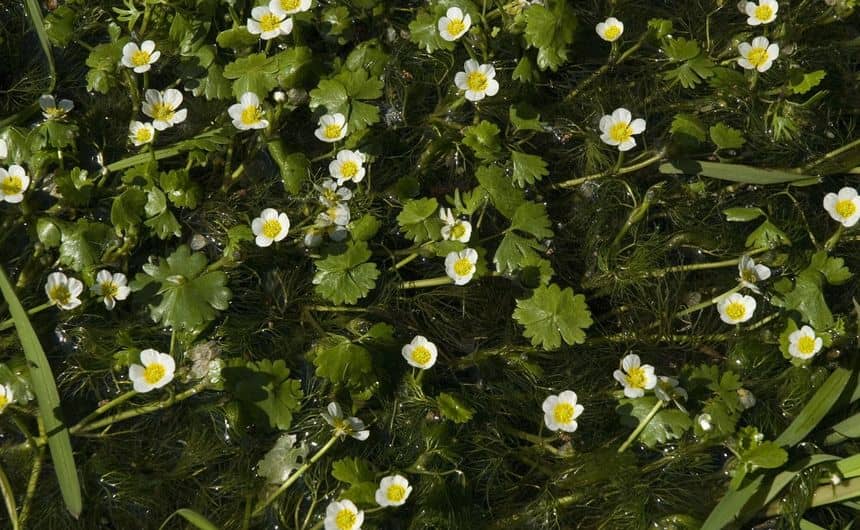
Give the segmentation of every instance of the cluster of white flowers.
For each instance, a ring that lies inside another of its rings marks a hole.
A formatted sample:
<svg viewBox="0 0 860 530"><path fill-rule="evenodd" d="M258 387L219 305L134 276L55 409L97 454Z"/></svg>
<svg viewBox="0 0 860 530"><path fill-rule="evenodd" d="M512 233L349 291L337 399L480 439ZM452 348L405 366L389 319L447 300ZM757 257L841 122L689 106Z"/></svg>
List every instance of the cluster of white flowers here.
<svg viewBox="0 0 860 530"><path fill-rule="evenodd" d="M144 94L145 100L142 105L142 110L145 115L152 118L152 122L143 122L135 120L130 123L129 130L129 139L134 146L138 147L152 143L155 137L155 130L163 131L185 121L187 117L187 109L180 109L183 99L182 93L176 89L171 88L164 91L149 89Z"/></svg>
<svg viewBox="0 0 860 530"><path fill-rule="evenodd" d="M293 29L293 20L290 16L310 9L311 0L271 0L267 6L259 6L252 9L251 18L247 19L247 31L254 35L260 35L261 40L270 40L283 35L289 35Z"/></svg>
<svg viewBox="0 0 860 530"><path fill-rule="evenodd" d="M364 521L364 511L358 509L356 505L349 499L344 499L331 502L327 507L324 522L325 530L360 530ZM405 504L413 489L406 477L398 474L382 477L375 493L375 499L378 505L383 508L390 507L397 507Z"/></svg>
<svg viewBox="0 0 860 530"><path fill-rule="evenodd" d="M80 296L83 292L84 284L79 280L60 272L54 272L49 275L44 288L50 302L62 310L71 310L81 306ZM130 289L127 285L127 277L121 273L111 273L106 270L100 270L97 275L95 284L90 288L92 293L102 300L108 310L114 309L117 301L125 300L130 295Z"/></svg>
<svg viewBox="0 0 860 530"><path fill-rule="evenodd" d="M339 186L335 180L328 178L323 180L319 186L320 193L317 200L324 210L317 215L313 225L305 232L304 243L306 247L314 247L320 245L325 234L335 241L342 241L347 237L349 224L351 219L351 212L348 202L353 196L352 191L345 187ZM356 158L364 159L360 152L350 150L350 153L357 154Z"/></svg>
<svg viewBox="0 0 860 530"><path fill-rule="evenodd" d="M19 165L13 164L6 168L0 167L0 202L15 203L19 203L23 201L24 193L28 188L30 184L30 179L23 167Z"/></svg>

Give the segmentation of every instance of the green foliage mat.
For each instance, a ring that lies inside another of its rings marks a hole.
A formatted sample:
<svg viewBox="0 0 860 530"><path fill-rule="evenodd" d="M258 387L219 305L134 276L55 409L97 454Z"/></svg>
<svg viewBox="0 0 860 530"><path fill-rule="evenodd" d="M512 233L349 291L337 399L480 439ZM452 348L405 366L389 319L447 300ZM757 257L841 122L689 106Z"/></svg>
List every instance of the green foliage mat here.
<svg viewBox="0 0 860 530"><path fill-rule="evenodd" d="M860 20L854 0L780 0L737 6L733 0L629 1L527 0L274 0L273 7L249 0L28 0L0 5L0 243L3 299L0 316L0 527L19 529L358 529L592 529L849 528L860 506L857 271L860 267L860 202L850 192L860 184Z"/></svg>

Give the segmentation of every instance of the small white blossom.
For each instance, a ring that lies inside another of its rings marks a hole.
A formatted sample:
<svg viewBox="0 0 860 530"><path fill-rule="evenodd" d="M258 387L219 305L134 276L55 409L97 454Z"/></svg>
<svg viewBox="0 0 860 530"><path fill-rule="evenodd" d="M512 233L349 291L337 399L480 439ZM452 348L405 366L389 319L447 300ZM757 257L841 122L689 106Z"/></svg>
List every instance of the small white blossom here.
<svg viewBox="0 0 860 530"><path fill-rule="evenodd" d="M747 24L752 26L756 26L773 22L776 18L779 7L777 0L760 0L756 3L747 1L744 8L744 12L748 15Z"/></svg>
<svg viewBox="0 0 860 530"><path fill-rule="evenodd" d="M334 428L336 435L341 436L348 435L358 440L363 441L369 437L369 430L365 429L365 424L358 417L344 417L343 411L339 404L335 402L331 402L328 406L326 412L321 413L326 422Z"/></svg>
<svg viewBox="0 0 860 530"><path fill-rule="evenodd" d="M447 11L445 16L441 17L438 21L437 25L440 36L447 41L456 41L466 33L471 26L471 19L470 15L466 14L458 7L450 7Z"/></svg>
<svg viewBox="0 0 860 530"><path fill-rule="evenodd" d="M61 309L66 310L74 309L81 305L81 301L78 297L83 293L84 286L82 282L75 278L70 278L61 272L53 272L48 277L45 286L45 290L49 300Z"/></svg>
<svg viewBox="0 0 860 530"><path fill-rule="evenodd" d="M752 408L756 403L757 401L755 396L752 392L745 388L738 388L737 392L741 405L746 409Z"/></svg>
<svg viewBox="0 0 860 530"><path fill-rule="evenodd" d="M639 356L635 354L630 354L621 359L621 369L615 370L612 376L624 387L624 395L629 398L638 398L643 396L646 390L653 389L657 383L657 378L654 372L654 367L648 364L642 365Z"/></svg>
<svg viewBox="0 0 860 530"><path fill-rule="evenodd" d="M0 140L0 159L5 159L8 155L8 146L6 141L1 139Z"/></svg>
<svg viewBox="0 0 860 530"><path fill-rule="evenodd" d="M39 104L42 110L43 116L47 119L51 119L56 120L62 118L75 107L72 101L67 99L61 99L57 103L53 95L41 95L39 99Z"/></svg>
<svg viewBox="0 0 860 530"><path fill-rule="evenodd" d="M464 71L458 72L455 76L455 84L457 88L465 92L465 98L470 101L476 102L482 100L487 96L493 96L497 94L499 90L499 83L495 79L495 70L492 64L480 64L472 59L468 59L464 65Z"/></svg>
<svg viewBox="0 0 860 530"><path fill-rule="evenodd" d="M286 213L279 213L275 208L266 208L261 212L260 216L254 219L251 225L252 231L256 237L255 240L256 245L260 247L268 247L274 242L282 241L287 235L290 227L290 222Z"/></svg>
<svg viewBox="0 0 860 530"><path fill-rule="evenodd" d="M112 274L106 270L101 270L97 275L95 284L92 288L93 293L102 298L105 305L108 310L114 309L117 300L121 301L126 299L130 293L130 289L127 285L127 279L125 275L121 273Z"/></svg>
<svg viewBox="0 0 860 530"><path fill-rule="evenodd" d="M329 171L332 178L336 179L338 185L341 185L348 181L355 183L362 181L366 174L366 170L363 165L364 161L364 156L360 151L344 150L340 150L337 154L336 159L329 164Z"/></svg>
<svg viewBox="0 0 860 530"><path fill-rule="evenodd" d="M23 167L16 165L12 165L7 169L0 167L0 202L19 203L23 201L24 192L29 188L30 180Z"/></svg>
<svg viewBox="0 0 860 530"><path fill-rule="evenodd" d="M630 111L625 108L618 108L610 115L605 115L600 119L599 126L601 133L601 140L605 143L612 146L617 146L620 151L628 151L637 145L633 135L640 134L646 130L646 121L640 118L633 120Z"/></svg>
<svg viewBox="0 0 860 530"><path fill-rule="evenodd" d="M318 127L315 131L315 135L319 140L330 143L338 141L342 139L347 135L348 129L348 125L346 121L346 117L339 112L334 114L326 114L320 117L318 123Z"/></svg>
<svg viewBox="0 0 860 530"><path fill-rule="evenodd" d="M324 522L325 530L360 530L364 520L364 512L358 509L352 501L348 500L332 501L327 507Z"/></svg>
<svg viewBox="0 0 860 530"><path fill-rule="evenodd" d="M152 123L146 123L138 121L134 121L130 123L129 132L129 138L136 147L151 143L154 139L155 129Z"/></svg>
<svg viewBox="0 0 860 530"><path fill-rule="evenodd" d="M419 335L414 337L410 343L403 346L401 351L402 355L409 365L424 370L431 368L436 363L438 352L437 347L424 336Z"/></svg>
<svg viewBox="0 0 860 530"><path fill-rule="evenodd" d="M130 42L123 46L121 63L128 68L132 68L135 73L143 73L149 71L152 65L160 58L161 52L155 50L155 43L151 40L145 40L138 46L135 42Z"/></svg>
<svg viewBox="0 0 860 530"><path fill-rule="evenodd" d="M476 271L476 265L478 258L478 252L471 248L467 248L459 252L453 251L446 256L445 262L446 274L453 280L455 285L464 285L470 282Z"/></svg>
<svg viewBox="0 0 860 530"><path fill-rule="evenodd" d="M824 197L823 204L824 208L833 219L839 222L846 227L853 227L860 219L860 198L856 189L852 187L842 187L838 193L829 193Z"/></svg>
<svg viewBox="0 0 860 530"><path fill-rule="evenodd" d="M598 23L595 28L598 35L604 40L609 42L613 42L619 38L620 38L624 30L624 24L616 18L610 17L603 22Z"/></svg>
<svg viewBox="0 0 860 530"><path fill-rule="evenodd" d="M685 400L688 398L688 393L684 388L680 387L678 379L666 376L659 376L658 381L654 389L655 394L661 401L668 402L678 399Z"/></svg>
<svg viewBox="0 0 860 530"><path fill-rule="evenodd" d="M9 404L14 403L14 394L12 389L9 385L3 384L5 385L0 385L0 414L4 411Z"/></svg>
<svg viewBox="0 0 860 530"><path fill-rule="evenodd" d="M729 296L724 298L717 303L717 307L721 320L728 324L739 324L747 321L752 317L757 305L756 300L751 296L734 293Z"/></svg>
<svg viewBox="0 0 860 530"><path fill-rule="evenodd" d="M383 507L394 507L403 505L405 503L412 491L412 487L407 479L400 475L394 475L392 476L387 476L381 479L379 486L375 493L375 499L378 504Z"/></svg>
<svg viewBox="0 0 860 530"><path fill-rule="evenodd" d="M311 0L271 0L269 4L269 9L273 12L286 15L291 15L310 10L311 4Z"/></svg>
<svg viewBox="0 0 860 530"><path fill-rule="evenodd" d="M161 353L153 349L146 349L140 352L140 358L141 364L132 364L129 369L129 378L133 383L133 387L136 392L145 393L155 389L159 389L170 383L173 379L175 371L175 361L169 354Z"/></svg>
<svg viewBox="0 0 860 530"><path fill-rule="evenodd" d="M228 107L228 113L232 120L233 126L240 130L264 129L269 126L269 121L263 118L265 114L261 107L259 98L254 92L245 92L240 98L239 102Z"/></svg>
<svg viewBox="0 0 860 530"><path fill-rule="evenodd" d="M705 413L697 416L696 421L703 432L707 432L713 428L712 423L712 419L711 414Z"/></svg>
<svg viewBox="0 0 860 530"><path fill-rule="evenodd" d="M578 427L577 418L582 414L584 407L577 403L577 395L574 391L566 390L557 395L550 395L542 402L542 409L544 413L544 420L548 429L555 431L575 432Z"/></svg>
<svg viewBox="0 0 860 530"><path fill-rule="evenodd" d="M297 436L290 434L283 434L278 439L272 449L267 452L257 465L257 473L270 484L281 484L287 480L293 472L303 464L309 451L308 445L304 443L296 447Z"/></svg>
<svg viewBox="0 0 860 530"><path fill-rule="evenodd" d="M743 42L738 45L738 49L741 56L738 60L738 64L745 69L755 69L759 72L765 72L770 68L779 55L779 46L775 43L771 44L766 37L761 36L753 39L751 43Z"/></svg>
<svg viewBox="0 0 860 530"><path fill-rule="evenodd" d="M348 188L340 186L339 183L327 178L320 183L320 191L319 200L322 205L327 206L331 206L349 201L352 197L352 191Z"/></svg>
<svg viewBox="0 0 860 530"><path fill-rule="evenodd" d="M761 292L756 285L757 282L767 280L772 274L771 269L765 265L761 264L756 264L752 258L744 254L740 259L738 266L739 274L739 278L742 284L746 287L757 293Z"/></svg>
<svg viewBox="0 0 860 530"><path fill-rule="evenodd" d="M153 119L152 125L155 129L162 131L180 123L184 122L187 117L187 109L178 109L183 101L182 93L178 90L170 88L162 92L152 89L148 89L145 93L145 100L142 105L142 112Z"/></svg>
<svg viewBox="0 0 860 530"><path fill-rule="evenodd" d="M276 2L272 2L269 6L262 6L254 7L251 12L251 18L247 18L247 30L250 34L259 35L262 40L270 40L280 36L290 34L293 28L293 20L278 8L277 10L272 9L272 5Z"/></svg>
<svg viewBox="0 0 860 530"><path fill-rule="evenodd" d="M793 357L803 360L807 360L811 358L820 351L823 345L823 339L817 336L814 330L809 325L804 325L803 327L789 334L788 340L789 342L789 354Z"/></svg>
<svg viewBox="0 0 860 530"><path fill-rule="evenodd" d="M472 226L469 221L458 219L454 217L451 209L442 207L439 211L440 218L444 223L441 229L441 234L444 240L452 240L467 243L470 239L472 231Z"/></svg>

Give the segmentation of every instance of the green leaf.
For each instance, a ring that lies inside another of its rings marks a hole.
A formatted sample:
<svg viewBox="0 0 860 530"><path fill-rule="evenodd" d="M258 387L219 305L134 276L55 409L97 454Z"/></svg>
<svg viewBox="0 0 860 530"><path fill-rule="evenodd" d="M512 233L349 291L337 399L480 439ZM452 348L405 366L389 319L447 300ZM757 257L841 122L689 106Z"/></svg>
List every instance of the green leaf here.
<svg viewBox="0 0 860 530"><path fill-rule="evenodd" d="M273 361L266 359L257 362L249 362L247 367L269 378L262 388L265 392L265 398L252 400L267 416L271 427L284 431L290 428L292 420L292 413L300 410L300 401L303 396L301 388L301 381L294 379L289 379L290 372L284 360L280 359Z"/></svg>
<svg viewBox="0 0 860 530"><path fill-rule="evenodd" d="M181 227L173 213L169 210L165 209L164 211L148 219L144 223L145 226L149 227L152 231L159 239L164 240L170 237L181 237Z"/></svg>
<svg viewBox="0 0 860 530"><path fill-rule="evenodd" d="M117 235L121 235L134 229L140 224L143 219L144 213L144 206L147 201L146 193L138 187L131 187L115 198L112 204L110 216L113 225Z"/></svg>
<svg viewBox="0 0 860 530"><path fill-rule="evenodd" d="M347 112L348 95L345 87L340 81L333 79L324 79L319 82L318 86L309 93L310 100L309 105L311 109L315 109L321 106L325 107L328 113L334 113L338 112L343 113Z"/></svg>
<svg viewBox="0 0 860 530"><path fill-rule="evenodd" d="M831 257L827 252L822 250L817 252L813 255L809 266L820 272L828 283L832 285L840 285L845 283L854 276L849 269L845 266L844 259L840 257Z"/></svg>
<svg viewBox="0 0 860 530"><path fill-rule="evenodd" d="M194 526L199 530L219 530L217 526L212 523L202 515L195 511L187 508L183 508L176 511L162 524L161 528L164 528L167 523L174 515L178 515Z"/></svg>
<svg viewBox="0 0 860 530"><path fill-rule="evenodd" d="M757 207L734 207L723 210L723 214L726 216L726 220L732 222L746 222L751 221L766 215L764 211Z"/></svg>
<svg viewBox="0 0 860 530"><path fill-rule="evenodd" d="M379 76L383 74L390 59L390 55L385 51L378 39L372 39L363 42L355 46L346 58L345 65L349 70L365 69L373 76Z"/></svg>
<svg viewBox="0 0 860 530"><path fill-rule="evenodd" d="M442 223L437 214L438 208L438 203L435 198L422 198L408 201L403 205L403 209L397 217L398 224L405 235L411 239L416 243L421 243L430 240L439 240Z"/></svg>
<svg viewBox="0 0 860 530"><path fill-rule="evenodd" d="M774 287L783 297L774 296L772 303L777 306L800 312L804 321L809 323L815 330L824 330L830 328L834 322L832 314L827 304L822 291L823 283L827 279L823 271L827 271L834 279L844 281L850 278L850 272L842 267L841 263L827 261L827 257L822 251L814 256L810 265L796 276L793 287L790 280L786 278L775 283ZM816 261L816 256L824 256L820 258Z"/></svg>
<svg viewBox="0 0 860 530"><path fill-rule="evenodd" d="M342 254L329 256L316 262L317 271L314 276L313 283L316 287L316 292L334 304L354 304L369 293L374 287L379 273L376 264L366 262L372 255L366 243L360 241L348 244L346 249Z"/></svg>
<svg viewBox="0 0 860 530"><path fill-rule="evenodd" d="M509 178L505 176L503 169L497 166L481 166L477 170L475 175L481 186L489 195L491 201L497 210L509 219L513 217L517 209L525 200L524 194L522 190L515 187Z"/></svg>
<svg viewBox="0 0 860 530"><path fill-rule="evenodd" d="M419 10L415 19L409 23L410 40L429 53L431 53L438 49L454 50L455 43L443 40L437 30L437 24L438 18L425 10Z"/></svg>
<svg viewBox="0 0 860 530"><path fill-rule="evenodd" d="M676 409L664 408L654 415L639 435L637 440L650 448L681 438L685 432L692 427L692 422L688 415ZM620 415L620 423L631 429L635 429L643 419L647 416L657 403L657 397L647 396L636 399L621 399L615 411Z"/></svg>
<svg viewBox="0 0 860 530"><path fill-rule="evenodd" d="M54 248L59 246L61 241L61 231L58 225L49 218L45 217L41 217L37 220L36 229L38 238L40 242L49 248Z"/></svg>
<svg viewBox="0 0 860 530"><path fill-rule="evenodd" d="M697 175L735 182L760 185L779 184L804 181L817 178L811 176L788 171L784 171L772 169L762 169L744 165L713 162L686 160L675 160L659 165L659 171L664 174L678 174Z"/></svg>
<svg viewBox="0 0 860 530"><path fill-rule="evenodd" d="M543 204L527 201L517 208L511 220L511 229L518 230L528 233L539 239L551 238L553 235L551 228L551 222Z"/></svg>
<svg viewBox="0 0 860 530"><path fill-rule="evenodd" d="M159 180L160 187L164 192L171 203L178 207L192 209L196 208L202 194L200 187L197 183L191 181L188 170L184 169L179 169L161 173Z"/></svg>
<svg viewBox="0 0 860 530"><path fill-rule="evenodd" d="M804 94L821 83L827 74L825 70L817 70L812 72L806 73L799 70L792 70L789 74L789 82L788 86L790 91L794 94Z"/></svg>
<svg viewBox="0 0 860 530"><path fill-rule="evenodd" d="M345 88L347 93L350 98L365 100L377 99L382 96L384 84L382 80L378 77L371 77L365 69L360 68L355 70L344 69L339 72L336 78Z"/></svg>
<svg viewBox="0 0 860 530"><path fill-rule="evenodd" d="M380 121L379 114L379 108L374 105L355 100L350 103L348 127L350 131L358 131L366 128Z"/></svg>
<svg viewBox="0 0 860 530"><path fill-rule="evenodd" d="M246 26L239 26L220 32L215 39L219 47L237 50L253 46L259 42L259 35L254 35L248 32Z"/></svg>
<svg viewBox="0 0 860 530"><path fill-rule="evenodd" d="M457 396L443 392L438 395L436 399L437 404L443 417L458 424L466 423L473 417L475 410L467 405Z"/></svg>
<svg viewBox="0 0 860 530"><path fill-rule="evenodd" d="M499 136L500 131L498 126L486 120L483 120L477 124L463 129L463 143L474 151L476 157L486 161L491 161L500 158L501 154L501 146Z"/></svg>
<svg viewBox="0 0 860 530"><path fill-rule="evenodd" d="M76 11L66 5L61 5L48 14L44 21L45 32L55 46L63 47L67 46L74 37L75 31L75 24L77 15Z"/></svg>
<svg viewBox="0 0 860 530"><path fill-rule="evenodd" d="M648 29L656 40L661 40L672 33L673 28L673 24L671 20L654 18L648 20Z"/></svg>
<svg viewBox="0 0 860 530"><path fill-rule="evenodd" d="M342 492L342 498L347 498L356 503L363 504L370 504L375 503L375 492L377 488L377 483L375 479L376 474L370 462L363 459L352 457L347 457L332 463L331 473L334 478L341 482L351 485Z"/></svg>
<svg viewBox="0 0 860 530"><path fill-rule="evenodd" d="M371 214L366 214L351 222L349 229L351 237L356 241L370 241L378 232L381 227L381 223L376 217Z"/></svg>
<svg viewBox="0 0 860 530"><path fill-rule="evenodd" d="M539 345L546 350L554 350L560 348L562 339L568 345L583 343L585 339L585 331L592 323L591 315L583 295L574 295L571 288L562 289L553 283L546 287L541 286L534 290L530 298L517 300L517 306L513 314L514 319L525 328L524 335L535 346Z"/></svg>
<svg viewBox="0 0 860 530"><path fill-rule="evenodd" d="M720 149L737 149L743 146L746 141L741 131L728 126L721 122L715 125L710 127L709 131L712 142Z"/></svg>
<svg viewBox="0 0 860 530"><path fill-rule="evenodd" d="M99 92L106 95L110 90L118 85L117 79L115 74L122 56L122 48L126 42L119 41L117 42L105 43L94 46L90 52L86 60L86 64L90 69L87 74L87 90Z"/></svg>
<svg viewBox="0 0 860 530"><path fill-rule="evenodd" d="M83 508L80 486L70 441L69 432L62 418L62 411L59 396L52 371L43 349L29 319L3 269L0 267L0 289L14 323L26 359L33 391L36 396L40 415L48 435L48 444L53 462L53 467L58 479L59 487L66 507L73 517L78 518Z"/></svg>
<svg viewBox="0 0 860 530"><path fill-rule="evenodd" d="M106 224L89 221L85 219L80 219L75 223L63 227L60 247L59 262L80 273L88 268L100 264L102 251L111 243L115 241L114 231Z"/></svg>
<svg viewBox="0 0 860 530"><path fill-rule="evenodd" d="M279 168L284 185L285 190L292 194L296 194L300 192L302 184L307 180L309 171L310 163L306 155L300 152L287 154L283 140L278 139L267 142L267 146L269 153Z"/></svg>
<svg viewBox="0 0 860 530"><path fill-rule="evenodd" d="M158 263L148 263L143 266L143 272L137 274L131 285L132 291L140 291L152 282L160 285L156 296L160 296L160 303L149 306L151 318L162 325L189 331L199 330L216 317L218 312L228 308L232 294L227 285L227 275L222 271L206 272L207 261L204 253L191 253L189 246L181 245L169 256Z"/></svg>
<svg viewBox="0 0 860 530"><path fill-rule="evenodd" d="M532 60L528 56L524 55L518 62L512 74L512 79L520 82L524 84L529 84L538 81L539 75Z"/></svg>
<svg viewBox="0 0 860 530"><path fill-rule="evenodd" d="M698 85L705 79L712 76L714 64L710 59L704 56L698 56L686 62L679 66L664 73L663 78L673 84L678 83L683 87L689 89L695 88Z"/></svg>
<svg viewBox="0 0 860 530"><path fill-rule="evenodd" d="M555 71L568 60L568 47L573 41L577 25L577 18L573 11L564 1L554 3L552 9L541 4L533 4L524 12L526 24L524 34L525 41L530 46L538 49L537 63L541 70L551 69Z"/></svg>
<svg viewBox="0 0 860 530"><path fill-rule="evenodd" d="M791 447L802 441L820 422L830 411L844 391L851 377L851 370L839 367L835 369L824 383L816 392L793 421L780 435L775 441L778 446Z"/></svg>
<svg viewBox="0 0 860 530"><path fill-rule="evenodd" d="M509 119L511 123L517 131L523 131L530 130L539 132L543 132L543 125L540 121L540 115L528 104L523 103L509 106Z"/></svg>
<svg viewBox="0 0 860 530"><path fill-rule="evenodd" d="M681 113L674 116L670 129L672 135L681 139L681 141L698 143L704 141L707 135L707 131L702 121L695 115Z"/></svg>
<svg viewBox="0 0 860 530"><path fill-rule="evenodd" d="M546 163L540 156L523 153L512 149L511 154L511 158L513 166L513 179L521 188L528 184L532 184L549 174Z"/></svg>
<svg viewBox="0 0 860 530"><path fill-rule="evenodd" d="M497 271L504 274L514 272L533 262L535 258L539 258L538 253L543 250L540 244L528 238L519 235L513 232L507 232L500 243L493 258Z"/></svg>
<svg viewBox="0 0 860 530"><path fill-rule="evenodd" d="M689 40L684 38L676 38L668 37L662 41L662 49L668 58L674 62L683 62L697 57L700 53L700 48L698 42L693 40Z"/></svg>
<svg viewBox="0 0 860 530"><path fill-rule="evenodd" d="M306 71L310 70L310 67L313 63L313 55L311 49L306 46L295 46L277 54L273 58L277 63L278 74L277 79L281 87L286 88L296 88L302 86L303 79Z"/></svg>
<svg viewBox="0 0 860 530"><path fill-rule="evenodd" d="M369 385L372 381L372 361L369 351L365 348L338 336L339 342L334 345L319 347L312 361L316 367L315 375L323 377L336 384L344 383L354 388L361 388Z"/></svg>
<svg viewBox="0 0 860 530"><path fill-rule="evenodd" d="M233 85L233 94L237 99L246 92L253 92L262 99L266 97L271 90L277 86L277 79L275 75L278 70L278 62L273 58L267 57L265 53L258 53L238 58L233 62L226 65L223 74L225 78L234 80Z"/></svg>
<svg viewBox="0 0 860 530"><path fill-rule="evenodd" d="M745 242L746 248L774 248L781 245L790 245L791 241L784 232L767 219L750 234Z"/></svg>
<svg viewBox="0 0 860 530"><path fill-rule="evenodd" d="M759 468L771 469L780 467L786 463L788 459L788 453L778 445L771 441L766 441L761 443L756 447L743 455L745 461Z"/></svg>

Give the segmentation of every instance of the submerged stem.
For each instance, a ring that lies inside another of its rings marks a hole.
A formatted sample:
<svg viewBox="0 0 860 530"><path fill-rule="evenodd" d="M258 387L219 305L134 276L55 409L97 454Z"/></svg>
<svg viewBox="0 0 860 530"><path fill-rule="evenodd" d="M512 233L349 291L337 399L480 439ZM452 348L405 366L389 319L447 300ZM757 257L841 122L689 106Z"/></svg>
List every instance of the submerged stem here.
<svg viewBox="0 0 860 530"><path fill-rule="evenodd" d="M650 157L640 162L623 167L617 168L613 168L594 174L578 178L565 181L555 185L556 188L573 188L586 182L614 175L622 175L628 173L634 172L652 165L661 161L665 153L661 150Z"/></svg>
<svg viewBox="0 0 860 530"><path fill-rule="evenodd" d="M618 453L624 452L638 437L647 426L648 424L666 403L658 398L658 401L645 417L641 420L636 428L619 448Z"/></svg>

